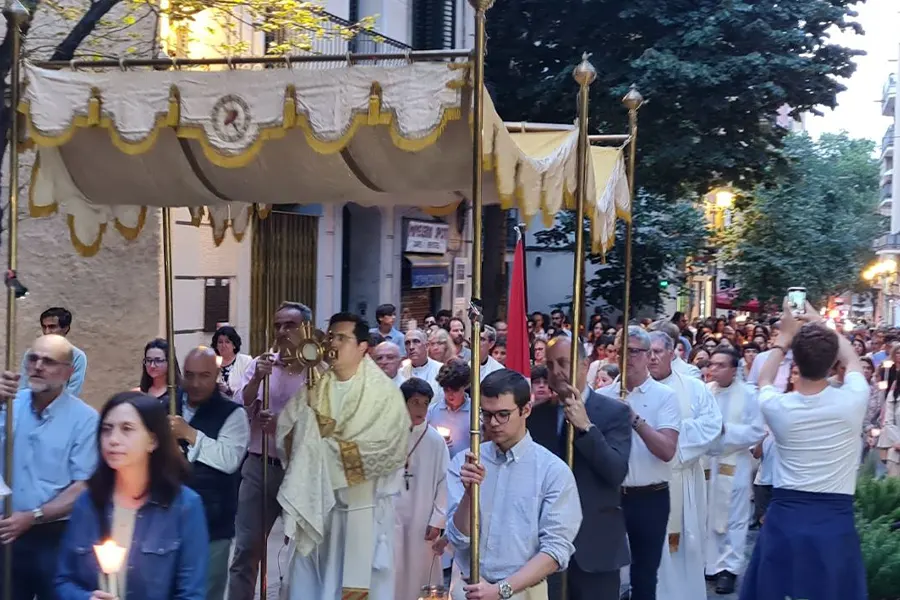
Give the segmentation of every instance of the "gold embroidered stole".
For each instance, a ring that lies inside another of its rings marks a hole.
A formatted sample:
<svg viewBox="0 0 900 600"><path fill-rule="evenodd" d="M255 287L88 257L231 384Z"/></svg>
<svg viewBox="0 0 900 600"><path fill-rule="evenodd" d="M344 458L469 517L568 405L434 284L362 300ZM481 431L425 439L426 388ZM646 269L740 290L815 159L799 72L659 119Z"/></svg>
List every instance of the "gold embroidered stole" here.
<svg viewBox="0 0 900 600"><path fill-rule="evenodd" d="M711 475L710 499L708 506L712 526L717 533L722 534L727 533L728 518L730 510L731 494L733 488L738 456L741 450L714 457L712 462L715 466L715 473ZM710 388L717 401L720 394L724 394L726 405L722 411L726 433L729 424L743 424L743 414L747 399L747 390L741 382L735 381L726 389L720 388L716 383L710 384Z"/></svg>
<svg viewBox="0 0 900 600"><path fill-rule="evenodd" d="M684 513L684 501L685 469L681 462L678 449L672 461L672 472L669 485L670 499L670 510L667 528L669 551L674 553L678 550L683 529ZM682 420L692 418L691 391L681 375L673 370L671 376L663 383L674 390L678 399Z"/></svg>

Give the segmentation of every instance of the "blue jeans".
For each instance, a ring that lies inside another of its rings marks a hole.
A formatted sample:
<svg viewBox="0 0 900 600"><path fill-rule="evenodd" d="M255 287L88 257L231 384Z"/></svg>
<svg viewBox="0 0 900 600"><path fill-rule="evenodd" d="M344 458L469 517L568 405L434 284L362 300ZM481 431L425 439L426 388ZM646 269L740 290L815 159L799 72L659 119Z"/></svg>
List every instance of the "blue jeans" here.
<svg viewBox="0 0 900 600"><path fill-rule="evenodd" d="M39 600L56 600L54 581L58 552L67 521L35 526L12 544L12 569L14 574L12 582L12 600L31 600L35 597Z"/></svg>

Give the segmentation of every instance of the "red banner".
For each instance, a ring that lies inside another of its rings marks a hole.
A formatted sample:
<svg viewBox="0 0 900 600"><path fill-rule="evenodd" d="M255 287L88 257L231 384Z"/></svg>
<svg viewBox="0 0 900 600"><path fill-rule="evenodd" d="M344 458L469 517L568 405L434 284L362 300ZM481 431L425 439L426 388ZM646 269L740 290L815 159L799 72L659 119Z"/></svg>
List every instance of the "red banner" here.
<svg viewBox="0 0 900 600"><path fill-rule="evenodd" d="M530 377L530 348L527 324L525 278L525 260L524 241L520 238L516 245L509 293L507 347L507 356L506 367L522 374L526 377Z"/></svg>

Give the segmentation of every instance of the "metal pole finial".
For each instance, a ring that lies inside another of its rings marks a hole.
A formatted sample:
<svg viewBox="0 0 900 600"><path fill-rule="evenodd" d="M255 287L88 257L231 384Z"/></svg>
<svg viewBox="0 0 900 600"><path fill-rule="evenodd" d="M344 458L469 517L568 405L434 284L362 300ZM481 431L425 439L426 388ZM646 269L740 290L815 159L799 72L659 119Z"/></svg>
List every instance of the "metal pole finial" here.
<svg viewBox="0 0 900 600"><path fill-rule="evenodd" d="M485 12L491 8L496 0L468 0L470 5L478 12Z"/></svg>
<svg viewBox="0 0 900 600"><path fill-rule="evenodd" d="M623 103L628 110L636 110L640 108L644 102L644 99L638 90L636 84L632 84L628 92L623 99Z"/></svg>
<svg viewBox="0 0 900 600"><path fill-rule="evenodd" d="M11 2L7 2L4 8L4 12L7 16L7 18L19 24L24 23L29 18L30 14L27 8L18 0L12 0Z"/></svg>
<svg viewBox="0 0 900 600"><path fill-rule="evenodd" d="M585 52L582 58L582 62L574 69L573 74L574 79L582 86L589 86L596 80L597 72L595 68L589 60L590 54Z"/></svg>

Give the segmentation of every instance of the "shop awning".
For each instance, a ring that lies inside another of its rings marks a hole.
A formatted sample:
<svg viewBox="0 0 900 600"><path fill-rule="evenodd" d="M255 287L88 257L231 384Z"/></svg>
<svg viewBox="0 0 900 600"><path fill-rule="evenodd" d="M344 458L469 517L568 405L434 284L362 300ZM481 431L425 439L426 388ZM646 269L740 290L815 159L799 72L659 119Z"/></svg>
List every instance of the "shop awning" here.
<svg viewBox="0 0 900 600"><path fill-rule="evenodd" d="M410 279L412 288L421 288L440 287L449 282L450 276L450 260L443 255L424 255L405 253L403 258L408 262L410 269Z"/></svg>
<svg viewBox="0 0 900 600"><path fill-rule="evenodd" d="M734 289L720 291L716 295L716 308L723 310L737 310L745 312L756 313L760 312L761 308L761 304L757 299L753 298L741 304L737 304L736 299L740 290Z"/></svg>
<svg viewBox="0 0 900 600"><path fill-rule="evenodd" d="M467 83L468 63L417 62L401 66L354 66L325 69L292 68L203 70L46 69L26 64L27 90L19 109L26 117L28 141L39 149L29 198L31 215L67 214L72 241L85 256L97 252L108 223L130 239L140 234L148 207L188 207L196 223L207 212L218 244L230 227L239 238L247 227L253 210L280 203L345 203L417 206L437 214L450 211L471 192L471 91ZM519 208L527 219L541 212L549 225L560 210L575 206L577 132L509 134L488 97L485 104L484 149L485 201ZM593 250L601 251L613 245L615 216L629 217L630 207L622 150L614 148L593 148L587 188Z"/></svg>

